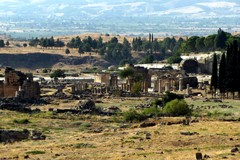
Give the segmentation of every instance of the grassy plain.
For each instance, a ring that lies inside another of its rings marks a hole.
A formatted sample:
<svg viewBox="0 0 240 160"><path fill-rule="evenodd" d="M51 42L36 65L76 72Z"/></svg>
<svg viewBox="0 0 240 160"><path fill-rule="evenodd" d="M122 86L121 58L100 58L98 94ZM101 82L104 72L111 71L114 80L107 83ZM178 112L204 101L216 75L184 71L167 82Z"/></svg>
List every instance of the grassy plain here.
<svg viewBox="0 0 240 160"><path fill-rule="evenodd" d="M0 128L5 129L35 129L43 132L48 138L43 141L36 141L28 140L20 142L16 142L11 144L0 144L0 159L24 159L24 155L29 155L30 159L50 160L53 159L86 160L90 159L103 160L109 159L118 160L138 159L159 160L191 160L195 159L195 154L199 147L203 154L209 155L212 160L228 159L232 160L236 160L240 159L240 153L232 153L230 152L233 147L240 144L240 122L228 122L220 120L216 117L209 117L205 116L210 109L202 109L200 113L205 113L197 118L199 122L190 124L190 126L183 126L182 124L166 125L161 125L161 122L179 121L183 119L175 117L151 119L146 121L156 122L157 126L145 128L140 128L138 123L125 123L121 121L116 122L113 117L104 116L88 115L56 114L52 112L44 112L32 114L19 113L10 111L0 111ZM143 99L120 100L114 99L103 101L102 107L107 106L116 105L122 109L127 109L126 106L133 106L147 101ZM231 104L233 108L226 109L218 108L218 112L233 112L232 116L239 119L239 111L240 101L223 101L224 104ZM201 106L219 105L219 103L211 102L202 102L202 100L195 100L187 99L188 103ZM182 132L195 132L199 134L188 136L179 134ZM146 139L146 133L151 133L151 139ZM30 121L27 123L20 123L22 119Z"/></svg>

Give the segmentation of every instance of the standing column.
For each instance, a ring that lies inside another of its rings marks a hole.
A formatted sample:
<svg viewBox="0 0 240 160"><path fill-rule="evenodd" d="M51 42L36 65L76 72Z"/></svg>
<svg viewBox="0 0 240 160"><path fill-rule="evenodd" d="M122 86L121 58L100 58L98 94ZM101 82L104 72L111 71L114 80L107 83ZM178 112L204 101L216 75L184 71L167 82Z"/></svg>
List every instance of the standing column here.
<svg viewBox="0 0 240 160"><path fill-rule="evenodd" d="M159 79L158 86L158 92L161 93L162 93L162 92L161 79Z"/></svg>
<svg viewBox="0 0 240 160"><path fill-rule="evenodd" d="M168 92L170 90L169 86L169 82L168 81L165 85L165 92Z"/></svg>
<svg viewBox="0 0 240 160"><path fill-rule="evenodd" d="M189 84L187 84L186 93L186 95L189 95L190 91L189 88Z"/></svg>
<svg viewBox="0 0 240 160"><path fill-rule="evenodd" d="M183 89L183 79L181 77L179 80L179 91L182 91Z"/></svg>

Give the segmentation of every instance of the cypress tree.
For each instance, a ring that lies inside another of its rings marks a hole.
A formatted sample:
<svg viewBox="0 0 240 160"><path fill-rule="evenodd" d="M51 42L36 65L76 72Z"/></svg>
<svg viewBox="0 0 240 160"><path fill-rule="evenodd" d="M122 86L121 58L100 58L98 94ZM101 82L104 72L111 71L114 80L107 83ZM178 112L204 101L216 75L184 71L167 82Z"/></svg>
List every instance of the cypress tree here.
<svg viewBox="0 0 240 160"><path fill-rule="evenodd" d="M240 99L240 49L238 46L237 57L237 61L236 74L236 78L237 86L238 96Z"/></svg>
<svg viewBox="0 0 240 160"><path fill-rule="evenodd" d="M227 91L232 93L233 98L234 98L235 92L238 91L239 82L238 65L238 46L237 41L234 41L233 44L231 44L227 51L227 57L226 74L226 87Z"/></svg>
<svg viewBox="0 0 240 160"><path fill-rule="evenodd" d="M214 41L214 48L217 49L222 49L226 47L225 41L226 43L227 39L227 36L225 32L220 28L219 27L218 33L215 38Z"/></svg>
<svg viewBox="0 0 240 160"><path fill-rule="evenodd" d="M216 54L214 54L213 61L212 70L211 85L211 90L215 92L216 92L217 88L218 88L218 70L217 66L218 68L217 63L217 58Z"/></svg>
<svg viewBox="0 0 240 160"><path fill-rule="evenodd" d="M223 95L226 91L226 60L225 53L223 53L221 57L221 59L219 69L219 89L221 94Z"/></svg>

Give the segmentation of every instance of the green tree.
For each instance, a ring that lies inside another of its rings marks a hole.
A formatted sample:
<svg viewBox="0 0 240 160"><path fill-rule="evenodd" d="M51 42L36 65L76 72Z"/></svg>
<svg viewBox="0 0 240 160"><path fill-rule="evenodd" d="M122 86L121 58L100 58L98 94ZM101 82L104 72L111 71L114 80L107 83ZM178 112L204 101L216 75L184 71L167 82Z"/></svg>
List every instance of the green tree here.
<svg viewBox="0 0 240 160"><path fill-rule="evenodd" d="M78 48L78 52L80 55L85 53L84 52L84 51L81 46Z"/></svg>
<svg viewBox="0 0 240 160"><path fill-rule="evenodd" d="M226 60L225 53L223 53L221 57L221 59L219 69L219 87L220 93L224 94L226 91L226 83L225 85L226 81Z"/></svg>
<svg viewBox="0 0 240 160"><path fill-rule="evenodd" d="M218 33L215 38L214 41L214 48L217 49L224 49L226 46L227 36L226 32L225 32L220 28L219 27Z"/></svg>
<svg viewBox="0 0 240 160"><path fill-rule="evenodd" d="M205 38L204 41L205 46L207 51L211 51L214 50L214 42L216 35L215 33L214 35L210 35Z"/></svg>
<svg viewBox="0 0 240 160"><path fill-rule="evenodd" d="M163 109L163 113L171 116L186 116L191 114L191 110L187 104L186 101L182 100L176 99L174 100L173 100L167 103L165 107Z"/></svg>
<svg viewBox="0 0 240 160"><path fill-rule="evenodd" d="M162 103L165 105L169 102L175 99L179 99L179 100L183 99L183 96L178 95L174 93L168 92L166 92L166 93L162 99Z"/></svg>
<svg viewBox="0 0 240 160"><path fill-rule="evenodd" d="M174 55L168 58L167 61L169 64L178 63L180 63L182 60L181 56L179 55L181 54L174 54Z"/></svg>
<svg viewBox="0 0 240 160"><path fill-rule="evenodd" d="M102 37L99 37L97 41L97 48L99 49L103 47L103 41Z"/></svg>
<svg viewBox="0 0 240 160"><path fill-rule="evenodd" d="M186 45L185 51L188 52L195 52L196 50L196 40L200 37L196 36L194 36L190 37L186 42L185 41Z"/></svg>
<svg viewBox="0 0 240 160"><path fill-rule="evenodd" d="M59 39L56 40L58 41L55 41L54 47L64 47L65 45L65 43Z"/></svg>
<svg viewBox="0 0 240 160"><path fill-rule="evenodd" d="M65 72L64 70L58 69L54 71L52 72L54 73L50 74L50 78L60 78L58 77L65 78L66 77Z"/></svg>
<svg viewBox="0 0 240 160"><path fill-rule="evenodd" d="M29 46L34 47L36 47L38 44L39 46L40 40L36 37L34 40L33 37L31 41L30 39Z"/></svg>
<svg viewBox="0 0 240 160"><path fill-rule="evenodd" d="M205 37L199 37L196 41L196 46L195 46L197 51L199 52L204 51L205 51L205 44L204 43Z"/></svg>
<svg viewBox="0 0 240 160"><path fill-rule="evenodd" d="M92 50L91 49L91 45L88 43L83 43L83 44L82 48L84 52L91 52Z"/></svg>
<svg viewBox="0 0 240 160"><path fill-rule="evenodd" d="M8 40L6 43L6 46L9 46L10 44Z"/></svg>
<svg viewBox="0 0 240 160"><path fill-rule="evenodd" d="M153 50L155 53L159 51L160 49L160 45L158 41L156 40L158 39L155 39L152 44Z"/></svg>
<svg viewBox="0 0 240 160"><path fill-rule="evenodd" d="M27 47L27 43L25 43L24 42L23 47Z"/></svg>
<svg viewBox="0 0 240 160"><path fill-rule="evenodd" d="M131 93L137 95L139 95L141 91L142 87L142 83L140 81L138 82L134 83Z"/></svg>
<svg viewBox="0 0 240 160"><path fill-rule="evenodd" d="M65 54L70 54L70 50L67 48L66 47Z"/></svg>
<svg viewBox="0 0 240 160"><path fill-rule="evenodd" d="M147 118L143 115L139 113L135 110L133 109L129 109L129 111L125 112L124 111L123 117L126 122L132 122L130 123L135 122L139 122Z"/></svg>
<svg viewBox="0 0 240 160"><path fill-rule="evenodd" d="M146 55L139 63L141 64L145 64L148 63L146 64L153 63L154 59L154 57L151 53L150 55Z"/></svg>
<svg viewBox="0 0 240 160"><path fill-rule="evenodd" d="M6 47L5 46L5 44L3 40L0 40L0 48Z"/></svg>
<svg viewBox="0 0 240 160"><path fill-rule="evenodd" d="M214 54L213 59L212 70L211 85L211 89L213 92L217 92L216 91L218 87L218 67L217 58L216 54Z"/></svg>
<svg viewBox="0 0 240 160"><path fill-rule="evenodd" d="M120 78L122 78L133 77L134 73L134 72L133 68L129 67L130 68L127 68L123 70L122 69L119 73Z"/></svg>

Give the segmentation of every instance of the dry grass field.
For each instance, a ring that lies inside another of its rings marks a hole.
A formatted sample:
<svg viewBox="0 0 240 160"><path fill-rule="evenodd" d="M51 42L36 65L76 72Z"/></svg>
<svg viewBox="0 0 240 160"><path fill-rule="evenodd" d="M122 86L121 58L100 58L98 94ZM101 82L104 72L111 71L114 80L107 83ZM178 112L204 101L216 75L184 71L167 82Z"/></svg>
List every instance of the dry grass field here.
<svg viewBox="0 0 240 160"><path fill-rule="evenodd" d="M117 160L131 160L135 159L142 160L194 160L198 148L200 148L201 152L209 156L211 160L219 160L223 159L240 160L240 153L231 153L231 149L235 146L240 144L240 122L228 122L220 121L216 118L198 117L199 122L192 123L188 126L183 126L182 124L164 125L160 122L177 122L184 118L160 118L146 120L152 122L156 122L157 126L144 128L139 127L139 123L125 123L120 121L116 121L116 117L89 115L55 114L52 112L44 112L29 114L0 110L0 128L5 129L35 129L43 132L48 137L43 141L38 141L28 140L20 142L15 142L11 144L0 144L0 159L24 159L24 156L28 155L29 159L38 160L50 160L54 159L65 160L104 160L108 159ZM114 104L123 109L126 106L139 104L144 102L144 99L119 100L113 99L104 101L102 105L110 106ZM236 111L238 112L235 116L239 118L239 105L240 101L235 101L231 105L234 107L228 110L224 109L218 109L222 112L231 112ZM28 119L31 123L23 124L17 124L13 120ZM192 135L182 135L181 132L185 132L196 133ZM74 102L65 102L66 108L69 105L75 105ZM146 134L150 134L150 139L146 139ZM187 99L188 103L191 102L191 99ZM206 109L201 112L208 112ZM231 103L225 101L222 103ZM60 103L64 106L64 102ZM96 105L101 106L101 104Z"/></svg>

